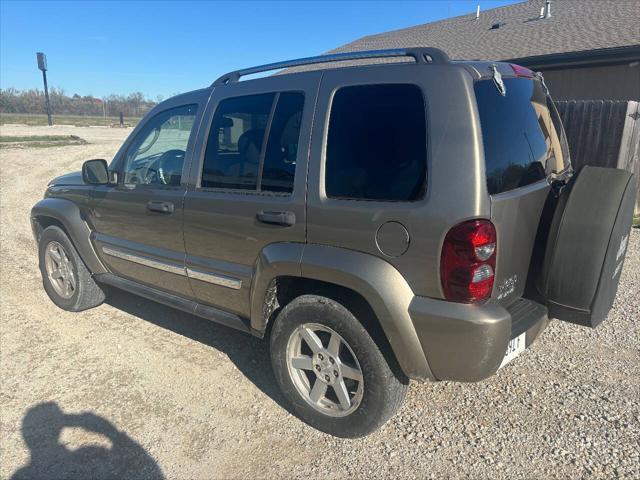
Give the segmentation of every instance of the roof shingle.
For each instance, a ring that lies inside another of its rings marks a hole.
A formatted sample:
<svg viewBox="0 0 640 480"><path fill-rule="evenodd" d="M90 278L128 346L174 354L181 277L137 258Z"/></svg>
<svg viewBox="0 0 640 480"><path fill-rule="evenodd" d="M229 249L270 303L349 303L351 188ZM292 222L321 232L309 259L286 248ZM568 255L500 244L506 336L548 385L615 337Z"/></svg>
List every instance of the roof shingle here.
<svg viewBox="0 0 640 480"><path fill-rule="evenodd" d="M445 51L452 59L481 59L506 60L546 55L640 45L640 0L552 0L550 19L539 19L540 10L544 5L544 0L530 0L525 2L480 12L480 18L476 20L475 13L379 34L364 37L334 50L330 53L421 46L437 47ZM503 24L498 29L490 29L495 22Z"/></svg>

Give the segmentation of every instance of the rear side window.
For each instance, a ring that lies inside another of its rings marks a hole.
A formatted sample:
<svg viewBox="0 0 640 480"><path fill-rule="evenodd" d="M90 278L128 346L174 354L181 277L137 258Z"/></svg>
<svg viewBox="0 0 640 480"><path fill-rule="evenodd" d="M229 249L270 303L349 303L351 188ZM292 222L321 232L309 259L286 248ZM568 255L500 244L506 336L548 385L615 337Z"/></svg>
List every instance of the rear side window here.
<svg viewBox="0 0 640 480"><path fill-rule="evenodd" d="M328 197L367 200L404 201L414 201L424 196L426 183L426 161L427 151L425 105L421 89L417 85L401 84L351 86L341 88L334 95L330 117L327 143L325 189Z"/></svg>
<svg viewBox="0 0 640 480"><path fill-rule="evenodd" d="M296 165L304 99L303 93L282 93L278 95L276 108L271 123L269 137L265 154L261 183L261 191L269 191L291 193L293 189L294 177Z"/></svg>
<svg viewBox="0 0 640 480"><path fill-rule="evenodd" d="M483 137L488 193L495 194L519 188L543 179L550 173L563 171L568 163L568 152L559 122L555 117L553 106L549 107L550 100L539 81L531 79L513 78L504 80L507 95L501 96L492 80L481 80L474 85Z"/></svg>
<svg viewBox="0 0 640 480"><path fill-rule="evenodd" d="M233 98L222 101L218 107L211 128L206 149L201 185L203 187L255 190L257 186L259 164L266 127L271 110L275 94L264 94Z"/></svg>
<svg viewBox="0 0 640 480"><path fill-rule="evenodd" d="M201 182L201 187L291 193L293 188L304 97L302 93L285 92L246 96L227 99L221 102L214 116L206 149Z"/></svg>

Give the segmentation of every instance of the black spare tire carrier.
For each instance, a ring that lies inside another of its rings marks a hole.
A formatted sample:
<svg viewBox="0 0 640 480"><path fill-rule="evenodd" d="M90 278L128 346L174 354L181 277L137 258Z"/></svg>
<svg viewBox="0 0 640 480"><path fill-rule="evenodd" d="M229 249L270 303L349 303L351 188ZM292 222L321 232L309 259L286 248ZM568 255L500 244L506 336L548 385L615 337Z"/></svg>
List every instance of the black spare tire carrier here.
<svg viewBox="0 0 640 480"><path fill-rule="evenodd" d="M604 320L612 306L616 294L628 243L635 201L635 178L630 172L619 169L585 166L573 177L562 191L551 222L542 267L537 283L537 289L547 304L550 317L590 327L594 327Z"/></svg>

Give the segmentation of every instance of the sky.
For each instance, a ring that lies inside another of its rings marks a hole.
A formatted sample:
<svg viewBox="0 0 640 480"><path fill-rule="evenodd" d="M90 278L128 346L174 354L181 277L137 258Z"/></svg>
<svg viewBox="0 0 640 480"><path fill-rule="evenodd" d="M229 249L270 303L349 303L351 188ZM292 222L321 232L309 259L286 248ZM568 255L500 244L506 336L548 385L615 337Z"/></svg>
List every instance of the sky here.
<svg viewBox="0 0 640 480"><path fill-rule="evenodd" d="M483 10L506 5L517 1L456 0L442 1L308 1L196 2L122 1L34 2L10 0L0 0L0 89L12 87L19 89L42 88L42 74L37 69L36 52L41 51L47 55L49 85L65 89L65 93L101 97L111 94L127 94L137 91L152 99L207 86L221 74L240 68L294 58L316 55L364 36L474 12L478 2Z"/></svg>

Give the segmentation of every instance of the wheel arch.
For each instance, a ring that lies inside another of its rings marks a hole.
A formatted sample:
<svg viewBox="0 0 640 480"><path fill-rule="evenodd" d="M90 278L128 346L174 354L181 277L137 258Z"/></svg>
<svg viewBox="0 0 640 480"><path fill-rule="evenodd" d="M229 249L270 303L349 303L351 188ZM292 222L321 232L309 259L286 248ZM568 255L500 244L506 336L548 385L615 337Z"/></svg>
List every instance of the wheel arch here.
<svg viewBox="0 0 640 480"><path fill-rule="evenodd" d="M55 198L46 198L39 201L31 210L30 215L32 230L37 243L44 229L52 225L60 227L67 235L73 244L84 263L92 274L101 273L107 273L106 269L96 254L91 242L91 229L85 220L79 207L70 200Z"/></svg>
<svg viewBox="0 0 640 480"><path fill-rule="evenodd" d="M410 317L408 308L414 294L400 273L386 261L368 254L324 245L278 243L265 247L258 258L251 294L251 327L254 332L261 336L269 333L271 320L283 306L282 301L287 302L300 295L308 293L322 294L342 303L363 322L376 342L388 345L403 372L411 379L429 380L433 378L420 342Z"/></svg>

